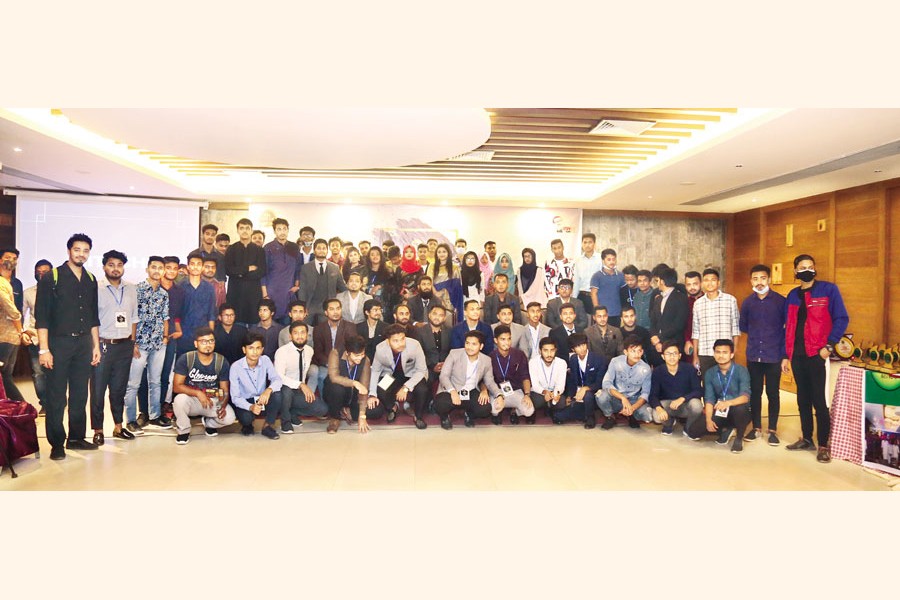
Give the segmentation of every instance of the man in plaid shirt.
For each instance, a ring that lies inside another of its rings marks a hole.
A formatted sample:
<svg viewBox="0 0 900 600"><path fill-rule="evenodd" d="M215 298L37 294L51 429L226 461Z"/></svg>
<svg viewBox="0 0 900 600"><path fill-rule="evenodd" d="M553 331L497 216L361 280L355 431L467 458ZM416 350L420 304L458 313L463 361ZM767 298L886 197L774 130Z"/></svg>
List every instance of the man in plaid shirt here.
<svg viewBox="0 0 900 600"><path fill-rule="evenodd" d="M706 371L716 365L713 349L714 342L718 339L733 339L736 346L740 335L739 321L740 315L735 297L719 290L719 273L716 269L708 268L702 272L702 284L705 294L694 302L692 331L693 365L700 370L701 379Z"/></svg>

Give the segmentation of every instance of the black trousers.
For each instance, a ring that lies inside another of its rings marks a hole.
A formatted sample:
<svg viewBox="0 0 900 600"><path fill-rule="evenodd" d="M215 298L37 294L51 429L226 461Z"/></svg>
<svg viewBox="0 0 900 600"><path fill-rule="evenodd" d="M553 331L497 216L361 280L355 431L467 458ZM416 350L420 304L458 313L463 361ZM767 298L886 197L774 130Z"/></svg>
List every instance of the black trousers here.
<svg viewBox="0 0 900 600"><path fill-rule="evenodd" d="M826 382L825 360L821 358L818 354L812 357L802 356L795 353L791 365L797 389L797 400L801 423L802 438L812 442L813 426L813 409L815 409L815 422L819 446L827 446L830 434L830 415L825 396Z"/></svg>
<svg viewBox="0 0 900 600"><path fill-rule="evenodd" d="M388 389L377 388L377 395L379 402L375 409L367 410L367 416L376 419L390 411L396 401L396 397L397 393L409 379L402 377L395 377L394 381ZM427 380L423 378L412 390L407 396L407 400L414 408L416 419L422 419L426 408L429 395L429 389Z"/></svg>
<svg viewBox="0 0 900 600"><path fill-rule="evenodd" d="M54 368L46 371L48 385L45 409L45 424L48 443L54 448L63 446L67 438L66 430L63 424L63 415L68 405L68 440L81 440L85 437L87 421L86 408L88 397L88 386L91 373L92 339L90 333L79 336L51 336L47 342L53 357Z"/></svg>
<svg viewBox="0 0 900 600"><path fill-rule="evenodd" d="M435 410L442 420L449 417L452 412L457 409L462 409L472 418L486 418L491 416L491 404L490 400L483 405L478 403L478 397L481 391L477 389L469 390L469 400L462 400L460 405L453 405L451 394L445 391L437 394L434 399L434 404Z"/></svg>
<svg viewBox="0 0 900 600"><path fill-rule="evenodd" d="M13 377L19 346L18 344L0 343L0 362L4 362L0 370L4 387L6 391L7 398L14 401L24 401L24 398L15 383Z"/></svg>
<svg viewBox="0 0 900 600"><path fill-rule="evenodd" d="M261 414L264 418L267 425L273 425L280 415L281 411L281 391L271 393L269 401L264 408L266 408ZM242 426L252 426L256 416L248 410L233 406L237 419Z"/></svg>
<svg viewBox="0 0 900 600"><path fill-rule="evenodd" d="M592 321L593 309L593 301L590 292L578 291L577 298L582 301L586 314L589 315L589 321Z"/></svg>
<svg viewBox="0 0 900 600"><path fill-rule="evenodd" d="M359 414L359 391L352 387L346 387L334 383L326 376L322 393L323 397L328 406L328 416L333 419L340 419L342 409L349 406L352 420L357 421ZM381 413L378 414L379 418L384 412L380 403L378 408L382 408ZM367 418L370 411L367 410Z"/></svg>
<svg viewBox="0 0 900 600"><path fill-rule="evenodd" d="M750 404L753 427L761 430L761 398L764 384L768 401L768 429L776 431L780 408L780 391L781 367L780 363L748 362L747 366L750 375L751 387Z"/></svg>
<svg viewBox="0 0 900 600"><path fill-rule="evenodd" d="M719 429L730 427L735 428L738 436L743 436L751 422L751 416L749 403L736 406L732 406L729 410L727 417L717 417L714 412L713 420ZM695 438L710 434L706 427L706 418L703 416L694 422L693 429L688 431L689 436Z"/></svg>
<svg viewBox="0 0 900 600"><path fill-rule="evenodd" d="M101 344L101 359L99 364L93 367L90 386L91 428L95 430L102 430L104 423L104 401L108 387L109 393L110 406L114 424L118 425L123 422L124 402L133 354L134 344L133 340L117 344Z"/></svg>
<svg viewBox="0 0 900 600"><path fill-rule="evenodd" d="M542 393L531 391L530 396L531 400L535 409L535 415L538 409L543 409L548 408L548 404L545 399Z"/></svg>

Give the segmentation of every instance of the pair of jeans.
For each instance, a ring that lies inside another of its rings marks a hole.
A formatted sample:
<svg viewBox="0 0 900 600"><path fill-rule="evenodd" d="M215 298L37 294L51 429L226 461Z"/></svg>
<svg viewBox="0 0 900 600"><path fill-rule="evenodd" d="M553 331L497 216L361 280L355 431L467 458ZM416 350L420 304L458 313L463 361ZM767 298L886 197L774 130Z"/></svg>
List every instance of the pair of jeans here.
<svg viewBox="0 0 900 600"><path fill-rule="evenodd" d="M303 416L317 417L322 417L329 413L329 407L325 400L321 397L315 397L312 403L307 402L303 393L300 389L293 389L284 384L280 390L281 398L281 418L283 426L292 422L293 418Z"/></svg>
<svg viewBox="0 0 900 600"><path fill-rule="evenodd" d="M101 342L101 358L99 363L93 367L90 390L91 408L91 429L102 431L104 422L104 401L108 387L111 412L114 424L118 425L122 423L124 405L127 386L130 376L130 369L133 356L134 342L129 340L118 344L106 344Z"/></svg>
<svg viewBox="0 0 900 600"><path fill-rule="evenodd" d="M47 393L47 378L43 368L40 364L39 357L39 345L29 345L28 350L30 355L33 381L34 385L35 393L39 400L41 407L45 405Z"/></svg>
<svg viewBox="0 0 900 600"><path fill-rule="evenodd" d="M597 401L598 406L605 417L611 417L615 414L620 413L624 405L621 400L611 395L608 391L604 390L600 394ZM646 403L632 413L635 419L649 424L652 420L651 411L648 403ZM640 394L635 394L627 399L633 404L639 400Z"/></svg>
<svg viewBox="0 0 900 600"><path fill-rule="evenodd" d="M92 367L91 363L93 344L91 334L83 334L79 336L51 336L47 343L53 357L53 368L46 371L48 386L45 407L45 424L48 443L54 448L62 448L66 440L84 440L87 422L86 407L88 399L88 388ZM63 414L68 406L68 437L63 424Z"/></svg>
<svg viewBox="0 0 900 600"><path fill-rule="evenodd" d="M281 395L281 391L271 393L267 404L259 415L264 417L266 424L270 426L274 424L281 414L281 408L282 404ZM237 419L243 427L252 426L256 416L251 411L234 406L234 411Z"/></svg>
<svg viewBox="0 0 900 600"><path fill-rule="evenodd" d="M684 431L689 433L695 431L699 421L704 423L703 414L703 401L697 397L689 400L685 400L677 409L672 409L671 405L675 400L660 400L661 407L666 411L668 418L664 420L660 420L657 416L655 410L651 412L654 422L661 423L666 427L673 427L676 418L685 418L686 422L684 426Z"/></svg>
<svg viewBox="0 0 900 600"><path fill-rule="evenodd" d="M13 373L15 367L19 346L18 344L0 343L0 361L3 365L0 371L7 398L14 401L24 401L24 398L14 382Z"/></svg>
<svg viewBox="0 0 900 600"><path fill-rule="evenodd" d="M750 402L752 423L754 428L761 429L761 399L764 383L768 402L768 429L776 431L780 409L780 391L781 367L780 363L748 362L747 366L750 376L751 389Z"/></svg>
<svg viewBox="0 0 900 600"><path fill-rule="evenodd" d="M171 341L167 344L162 346L159 351L164 356L159 375L154 379L159 386L159 395L157 399L156 410L157 417L159 415L159 407L160 403L164 402L168 394L169 382L174 364L176 355L176 342ZM149 385L150 383L149 372L141 376L137 393L138 403L141 414L152 414L148 405L149 399Z"/></svg>
<svg viewBox="0 0 900 600"><path fill-rule="evenodd" d="M156 350L147 350L139 349L139 356L132 359L125 398L126 422L130 423L135 421L137 417L137 397L139 389L145 376L145 366L146 368L146 378L149 388L148 402L149 408L145 405L141 410L146 412L151 420L160 417L161 379L161 375L163 370L167 346L163 346Z"/></svg>

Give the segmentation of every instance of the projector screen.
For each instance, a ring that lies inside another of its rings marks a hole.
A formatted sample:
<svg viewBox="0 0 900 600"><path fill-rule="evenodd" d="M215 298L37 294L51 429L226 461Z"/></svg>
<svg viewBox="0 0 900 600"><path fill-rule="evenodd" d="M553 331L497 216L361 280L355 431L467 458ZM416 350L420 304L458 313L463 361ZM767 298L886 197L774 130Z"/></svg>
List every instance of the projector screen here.
<svg viewBox="0 0 900 600"><path fill-rule="evenodd" d="M48 259L55 267L67 260L66 242L73 233L86 233L94 242L87 267L98 279L103 277L102 256L108 250L115 249L125 253L128 257L124 279L135 283L145 278L147 261L150 255L176 255L183 262L188 252L199 246L199 210L206 202L142 199L105 196L92 196L16 190L16 241L20 254L17 275L26 288L34 285L33 266L38 259Z"/></svg>

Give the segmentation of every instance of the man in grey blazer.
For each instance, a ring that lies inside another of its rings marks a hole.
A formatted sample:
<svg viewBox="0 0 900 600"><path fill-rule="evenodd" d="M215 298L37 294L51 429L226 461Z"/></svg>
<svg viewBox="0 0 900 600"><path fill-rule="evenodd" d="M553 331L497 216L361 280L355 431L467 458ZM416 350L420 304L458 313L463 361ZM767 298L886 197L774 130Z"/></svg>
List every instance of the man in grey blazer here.
<svg viewBox="0 0 900 600"><path fill-rule="evenodd" d="M511 332L512 346L526 353L527 357L527 349L526 328L524 325L514 322L513 311L508 305L504 305L498 312L499 321L491 326L492 330L496 330L497 326L502 324L508 326Z"/></svg>
<svg viewBox="0 0 900 600"><path fill-rule="evenodd" d="M362 283L362 279L360 274L354 272L349 275L347 282L347 291L341 292L335 297L342 303L342 318L347 321L356 324L363 322L366 318L364 307L366 301L373 298L371 296L361 291Z"/></svg>
<svg viewBox="0 0 900 600"><path fill-rule="evenodd" d="M503 394L495 382L490 358L481 352L484 346L484 333L472 329L466 334L464 347L450 351L441 371L439 389L434 401L435 409L441 419L441 427L446 430L452 429L450 415L453 410L460 408L465 409L465 427L475 427L475 418L486 418L491 416L491 397L503 402Z"/></svg>
<svg viewBox="0 0 900 600"><path fill-rule="evenodd" d="M418 341L406 336L406 330L402 325L393 324L384 329L385 340L377 344L372 364L367 414L372 418L378 418L386 412L388 424L394 422L401 403L408 402L414 406L416 427L424 430L427 426L423 418L428 396L427 371L426 358Z"/></svg>
<svg viewBox="0 0 900 600"><path fill-rule="evenodd" d="M523 346L522 348L529 360L536 356L540 356L540 340L550 336L550 328L541 322L542 314L541 304L537 302L530 302L526 308L526 313L528 320L525 326Z"/></svg>
<svg viewBox="0 0 900 600"><path fill-rule="evenodd" d="M328 244L326 240L320 238L314 242L314 257L312 261L303 265L300 270L299 287L297 298L305 302L309 313L307 322L315 326L324 320L323 302L328 299L336 298L338 293L346 291L347 287L344 281L339 267L333 262L326 260L328 249Z"/></svg>
<svg viewBox="0 0 900 600"><path fill-rule="evenodd" d="M584 331L589 325L589 320L582 301L576 297L572 297L573 283L571 279L561 279L558 287L559 293L558 297L548 301L547 306L545 320L547 326L551 329L557 328L562 325L560 314L560 308L563 304L570 303L574 306L576 316L575 323L577 331Z"/></svg>

